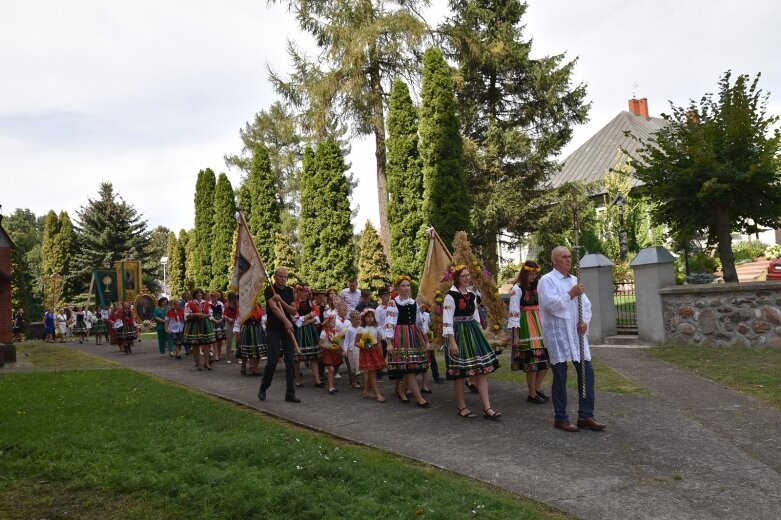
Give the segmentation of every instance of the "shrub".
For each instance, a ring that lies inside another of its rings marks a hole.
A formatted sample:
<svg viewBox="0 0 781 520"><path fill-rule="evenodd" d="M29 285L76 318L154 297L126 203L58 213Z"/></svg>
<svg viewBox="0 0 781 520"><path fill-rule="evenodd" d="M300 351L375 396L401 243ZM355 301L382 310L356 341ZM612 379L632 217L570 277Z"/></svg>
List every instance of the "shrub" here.
<svg viewBox="0 0 781 520"><path fill-rule="evenodd" d="M620 261L614 265L613 272L613 278L615 283L625 283L633 281L633 269L629 266L629 262L625 261Z"/></svg>
<svg viewBox="0 0 781 520"><path fill-rule="evenodd" d="M768 245L760 241L743 241L732 244L732 249L735 262L748 261L753 261L764 254Z"/></svg>
<svg viewBox="0 0 781 520"><path fill-rule="evenodd" d="M713 282L714 277L712 273L708 273L696 272L698 273L693 273L689 276L686 277L686 283L691 284L708 284Z"/></svg>
<svg viewBox="0 0 781 520"><path fill-rule="evenodd" d="M773 259L781 255L781 244L775 244L767 247L765 250L764 254L767 259Z"/></svg>

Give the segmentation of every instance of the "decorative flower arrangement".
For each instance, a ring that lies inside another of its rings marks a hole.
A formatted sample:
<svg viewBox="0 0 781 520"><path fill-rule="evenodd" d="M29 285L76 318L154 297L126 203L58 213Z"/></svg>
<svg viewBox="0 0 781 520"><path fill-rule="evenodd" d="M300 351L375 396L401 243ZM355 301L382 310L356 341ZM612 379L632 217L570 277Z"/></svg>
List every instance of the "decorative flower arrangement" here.
<svg viewBox="0 0 781 520"><path fill-rule="evenodd" d="M337 350L342 348L342 344L341 344L343 336L339 334L335 334L331 339L331 343L330 348L333 350Z"/></svg>
<svg viewBox="0 0 781 520"><path fill-rule="evenodd" d="M369 351L377 341L375 337L371 333L367 332L363 332L360 337L360 343L361 347Z"/></svg>

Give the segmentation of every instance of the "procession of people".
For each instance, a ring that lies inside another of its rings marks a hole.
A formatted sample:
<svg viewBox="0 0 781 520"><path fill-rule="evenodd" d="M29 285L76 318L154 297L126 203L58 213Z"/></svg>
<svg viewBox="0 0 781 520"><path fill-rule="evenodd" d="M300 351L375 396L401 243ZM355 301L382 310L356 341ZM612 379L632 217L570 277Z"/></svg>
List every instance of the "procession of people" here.
<svg viewBox="0 0 781 520"><path fill-rule="evenodd" d="M457 415L467 420L478 417L467 404L465 388L478 395L482 418L497 421L504 415L492 405L488 378L500 367L499 358L486 337L479 293L472 286L471 273L466 265L451 266L452 285L441 301L442 328L439 335L428 334L432 323L424 298L412 298L412 278L400 275L391 287L382 287L374 293L365 288L359 289L354 278L341 292L334 288L311 288L303 282L289 287L287 270L279 267L264 292L265 308L255 304L242 323L238 293L195 289L176 298L160 297L152 315L160 356L177 360L190 359L196 371L212 371L216 363L235 364L237 376L262 376L257 397L266 401L279 361L285 365L284 401L300 404L296 389L310 385L336 396L339 378L365 397L383 404L391 391L396 401L407 404L413 401L420 408L431 408L429 374L436 383L442 383L436 361L436 351L443 352L446 380L452 381ZM555 428L567 432L604 430L607 426L594 420L594 374L586 337L592 309L582 283L570 273L573 258L568 248L556 247L551 256L553 270L541 277L539 264L526 260L515 278L508 305L507 336L511 345L510 369L524 373L528 404L542 405L553 401ZM95 339L96 346L106 341L128 356L140 335L131 304L122 301L110 309L91 306L45 310L44 329L46 342ZM578 417L573 425L567 411L567 363L575 365L579 388ZM21 311L14 316L15 331L21 331L25 319ZM548 370L553 374L550 396L543 390ZM382 392L385 371L392 384ZM433 344L432 337L442 337L441 344Z"/></svg>

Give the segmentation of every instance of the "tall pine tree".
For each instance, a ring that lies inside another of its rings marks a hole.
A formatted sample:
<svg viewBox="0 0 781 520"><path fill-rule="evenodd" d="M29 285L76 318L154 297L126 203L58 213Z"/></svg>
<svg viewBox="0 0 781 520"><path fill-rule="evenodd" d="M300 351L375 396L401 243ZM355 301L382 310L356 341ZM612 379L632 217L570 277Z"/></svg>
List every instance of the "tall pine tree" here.
<svg viewBox="0 0 781 520"><path fill-rule="evenodd" d="M248 226L255 239L257 248L262 260L270 265L274 264L274 250L275 234L281 231L280 206L278 199L276 177L272 171L268 151L265 145L258 143L253 150L253 157L249 173L246 182L250 195L252 212L248 215Z"/></svg>
<svg viewBox="0 0 781 520"><path fill-rule="evenodd" d="M376 230L370 221L367 221L361 236L360 243L360 255L358 265L358 283L360 288L367 288L374 292L381 288L389 286L391 282L389 265L383 250L380 238Z"/></svg>
<svg viewBox="0 0 781 520"><path fill-rule="evenodd" d="M77 211L75 230L78 246L72 261L72 274L80 288L80 292L87 292L93 269L107 265L113 268L115 261L123 259L128 255L144 264L148 256L149 233L146 222L135 208L115 193L111 183L102 183L98 190L98 198L90 200Z"/></svg>
<svg viewBox="0 0 781 520"><path fill-rule="evenodd" d="M62 274L61 272L55 271L56 257L55 253L57 236L59 232L59 221L55 210L50 210L45 217L42 232L42 272L43 276L47 276L56 272Z"/></svg>
<svg viewBox="0 0 781 520"><path fill-rule="evenodd" d="M211 256L212 276L210 288L215 289L225 289L228 285L232 268L232 256L234 231L237 227L235 216L235 199L233 189L225 173L221 173L218 179L214 194L214 201Z"/></svg>
<svg viewBox="0 0 781 520"><path fill-rule="evenodd" d="M471 144L467 175L473 198L471 239L487 262L489 269L494 270L498 259L497 236L501 230L519 237L540 227L538 220L549 207L539 201L545 189L545 182L558 166L556 158L571 137L573 126L585 122L589 106L585 101L586 90L583 84L573 86L571 82L575 61L565 61L564 54L531 58L532 41L524 38L522 18L528 5L521 0L449 0L453 15L442 27L453 60L458 64L460 81L458 90L459 112L465 137Z"/></svg>
<svg viewBox="0 0 781 520"><path fill-rule="evenodd" d="M307 185L302 185L302 207L300 236L302 240L302 263L301 268L305 281L315 286L322 287L341 286L356 274L353 253L353 230L351 222L351 211L349 203L351 192L350 182L345 174L347 167L338 144L330 138L317 146L313 164L304 163L304 177ZM304 219L305 198L307 210L306 221ZM305 246L304 235L307 241Z"/></svg>
<svg viewBox="0 0 781 520"><path fill-rule="evenodd" d="M423 206L425 218L436 230L445 243L450 243L457 231L468 231L470 227L471 198L466 183L463 160L463 144L456 113L457 105L454 95L452 73L439 49L431 48L426 51L423 58L423 71L420 114L420 152L423 163L424 187L424 201Z"/></svg>
<svg viewBox="0 0 781 520"><path fill-rule="evenodd" d="M418 148L418 121L417 110L412 101L407 85L402 80L395 80L392 86L388 114L388 150L387 167L388 189L390 197L388 205L388 223L390 235L389 250L393 275L407 274L416 279L420 276L425 260L427 241L425 231L426 225L423 215L423 181L422 164Z"/></svg>
<svg viewBox="0 0 781 520"><path fill-rule="evenodd" d="M194 267L193 278L195 285L204 288L208 287L212 279L211 258L211 251L213 220L214 198L216 180L215 173L209 168L198 172L195 194L195 226L192 238L193 244L193 257Z"/></svg>
<svg viewBox="0 0 781 520"><path fill-rule="evenodd" d="M187 231L183 229L180 232L178 239L183 261L184 283L184 289L191 291L195 288L195 281L194 277L195 269L195 263L194 242L192 238L194 233L194 230Z"/></svg>

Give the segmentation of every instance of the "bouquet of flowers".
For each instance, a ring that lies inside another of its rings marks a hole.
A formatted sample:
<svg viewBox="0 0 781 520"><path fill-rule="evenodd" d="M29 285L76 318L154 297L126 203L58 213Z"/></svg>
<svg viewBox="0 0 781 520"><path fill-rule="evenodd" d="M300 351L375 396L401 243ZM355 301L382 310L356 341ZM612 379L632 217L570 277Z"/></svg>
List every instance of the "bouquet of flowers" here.
<svg viewBox="0 0 781 520"><path fill-rule="evenodd" d="M331 343L330 348L333 350L338 350L342 348L342 340L343 336L339 334L335 334L331 339Z"/></svg>
<svg viewBox="0 0 781 520"><path fill-rule="evenodd" d="M372 346L377 342L376 338L371 333L367 332L363 332L360 337L360 343L361 347L367 350L371 350Z"/></svg>

